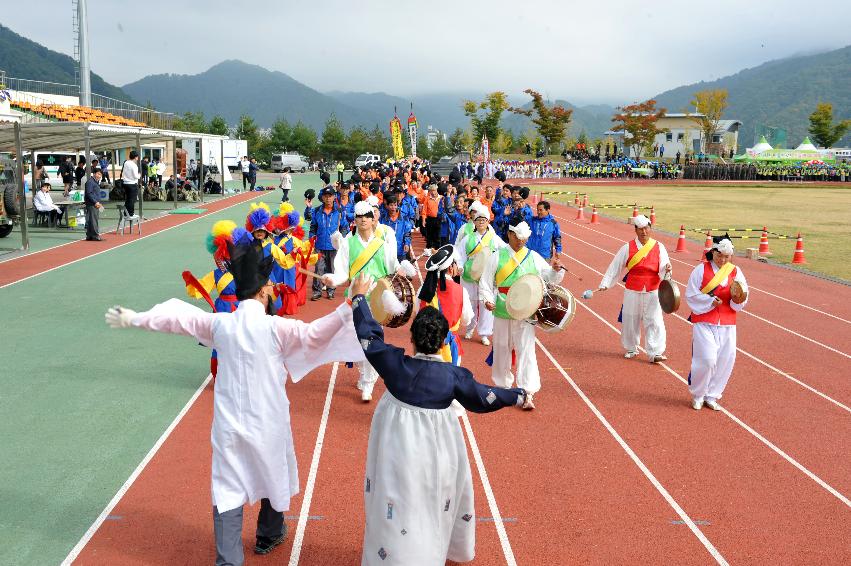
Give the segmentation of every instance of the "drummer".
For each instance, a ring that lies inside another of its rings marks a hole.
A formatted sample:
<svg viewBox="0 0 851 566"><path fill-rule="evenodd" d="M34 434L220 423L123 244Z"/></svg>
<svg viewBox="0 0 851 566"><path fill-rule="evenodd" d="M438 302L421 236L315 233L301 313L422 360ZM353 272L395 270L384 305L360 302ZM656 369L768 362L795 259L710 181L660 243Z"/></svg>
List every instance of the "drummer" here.
<svg viewBox="0 0 851 566"><path fill-rule="evenodd" d="M650 362L657 363L668 360L664 354L666 347L666 331L658 295L658 290L661 280L670 275L672 268L665 246L651 237L652 229L649 219L642 214L633 218L636 237L622 246L614 257L599 285L599 291L604 291L613 286L624 270L627 272L623 279L625 288L623 302L619 320L622 324L621 341L626 351L624 357L630 359L638 356L642 325L645 333L645 348Z"/></svg>
<svg viewBox="0 0 851 566"><path fill-rule="evenodd" d="M322 276L321 280L329 289L341 286L361 273L365 273L377 280L394 273L404 276L407 272L401 267L398 260L395 242L386 242L376 232L378 222L376 210L366 201L360 201L355 206L355 215L356 233L348 234L341 242L333 262L333 272ZM360 377L357 385L362 393L361 397L364 402L372 401L372 389L379 375L366 360L360 364ZM384 233L393 234L385 226ZM350 296L347 288L346 297Z"/></svg>
<svg viewBox="0 0 851 566"><path fill-rule="evenodd" d="M493 334L494 318L493 313L481 304L479 292L479 280L481 273L478 262L485 260L494 252L507 246L490 225L490 213L483 205L472 206L474 227L473 231L461 237L455 248L455 261L461 272L461 284L469 295L473 306L474 317L466 328L465 338L470 341L476 328L482 344L486 346L490 345L490 338ZM476 258L481 255L481 259Z"/></svg>
<svg viewBox="0 0 851 566"><path fill-rule="evenodd" d="M508 226L508 245L492 254L485 267L479 282L479 300L495 315L492 357L492 379L498 387L510 387L515 378L511 371L512 359L516 354L516 382L528 392L522 407L527 410L534 409L533 396L541 389L540 378L536 357L534 327L531 320L516 320L511 318L506 308L506 293L519 278L527 274L536 274L549 283L559 283L564 276L559 259L555 259L551 265L538 254L525 246L531 234L531 230L526 222L514 218Z"/></svg>
<svg viewBox="0 0 851 566"><path fill-rule="evenodd" d="M727 235L713 238L713 246L706 255L707 261L696 267L689 278L686 291L686 300L692 311L689 319L693 324L693 341L691 370L689 376L689 390L692 397L692 407L697 411L705 404L713 410L720 410L719 402L733 369L736 355L736 322L737 312L743 309L748 300L748 287L741 268L732 264L734 249L731 241Z"/></svg>

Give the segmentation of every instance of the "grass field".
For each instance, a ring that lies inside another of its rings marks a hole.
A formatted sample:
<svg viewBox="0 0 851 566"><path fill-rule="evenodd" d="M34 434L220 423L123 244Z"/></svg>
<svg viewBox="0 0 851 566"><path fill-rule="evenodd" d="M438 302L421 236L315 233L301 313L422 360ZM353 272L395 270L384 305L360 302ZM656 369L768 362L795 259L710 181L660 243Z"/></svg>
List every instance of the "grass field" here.
<svg viewBox="0 0 851 566"><path fill-rule="evenodd" d="M566 185L535 188L541 191L579 191L589 193L589 202L598 205L628 203L637 203L641 206L655 206L657 219L656 228L676 233L682 223L688 228L700 227L719 228L760 228L765 225L770 232L795 236L799 230L804 237L807 264L806 269L851 281L851 265L846 261L851 247L851 187L846 184L826 187L798 186L733 186L611 185ZM771 259L784 264L791 264L795 240L770 239ZM760 233L731 233L731 235L747 235L751 238L733 240L738 252L743 252L745 247L758 247ZM597 212L608 216L626 218L632 214L632 209L601 209ZM549 196L544 198L573 203L573 196ZM701 241L705 236L687 230L687 238Z"/></svg>

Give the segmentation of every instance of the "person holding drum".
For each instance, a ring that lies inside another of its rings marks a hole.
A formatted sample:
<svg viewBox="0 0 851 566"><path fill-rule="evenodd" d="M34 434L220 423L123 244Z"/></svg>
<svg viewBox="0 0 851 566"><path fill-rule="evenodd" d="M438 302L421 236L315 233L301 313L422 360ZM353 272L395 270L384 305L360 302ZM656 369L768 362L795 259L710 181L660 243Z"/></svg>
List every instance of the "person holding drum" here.
<svg viewBox="0 0 851 566"><path fill-rule="evenodd" d="M692 397L692 409L699 410L705 404L713 410L720 410L719 401L731 375L736 355L736 314L743 309L748 299L748 286L741 268L732 264L734 248L728 235L713 237L713 246L706 255L707 261L696 267L689 278L686 291L686 300L692 311L689 319L693 324L693 344L691 368L689 376L689 390Z"/></svg>
<svg viewBox="0 0 851 566"><path fill-rule="evenodd" d="M321 280L328 288L334 288L354 279L357 275L364 273L377 280L393 274L404 276L408 274L398 261L395 241L387 242L376 233L378 222L376 210L366 201L360 201L355 206L355 215L356 233L348 235L342 240L333 261L333 272L322 275ZM357 385L362 392L361 398L365 402L371 401L373 387L378 377L377 371L365 360L360 366L360 378ZM384 227L384 232L393 233L388 228ZM350 295L347 289L346 296Z"/></svg>
<svg viewBox="0 0 851 566"><path fill-rule="evenodd" d="M479 282L479 300L483 302L486 309L494 313L494 327L492 357L492 380L498 387L510 387L515 378L511 371L512 359L516 354L516 383L528 392L522 408L528 410L534 409L533 397L541 388L536 356L534 326L529 317L536 312L543 300L543 287L541 279L549 283L558 283L565 277L557 257L550 266L538 253L528 249L526 243L531 235L531 230L526 222L520 220L519 216L512 219L508 229L508 246L501 249L491 255L485 266ZM531 292L521 292L514 302L527 302L518 309L508 306L507 296L512 286L522 282L528 274L527 281L538 282L537 297ZM521 309L529 313L524 316L517 314Z"/></svg>
<svg viewBox="0 0 851 566"><path fill-rule="evenodd" d="M473 338L473 333L477 328L482 345L490 346L490 338L493 334L494 318L493 314L490 310L483 308L479 296L479 281L489 258L496 251L506 247L505 242L499 238L489 223L489 211L481 205L472 206L473 214L474 229L470 234L461 237L458 244L455 248L455 260L461 271L461 284L468 294L473 305L474 317L466 328L465 338L469 340Z"/></svg>
<svg viewBox="0 0 851 566"><path fill-rule="evenodd" d="M622 324L621 341L626 351L624 357L630 359L638 356L642 324L645 332L645 348L650 362L657 363L668 360L664 354L666 347L666 331L663 319L663 314L659 301L658 290L662 279L669 277L672 269L665 246L651 237L652 228L649 219L642 214L632 219L636 237L622 246L614 257L599 285L599 291L604 291L612 287L622 272L626 269L626 274L623 280L625 288L623 303L619 320Z"/></svg>

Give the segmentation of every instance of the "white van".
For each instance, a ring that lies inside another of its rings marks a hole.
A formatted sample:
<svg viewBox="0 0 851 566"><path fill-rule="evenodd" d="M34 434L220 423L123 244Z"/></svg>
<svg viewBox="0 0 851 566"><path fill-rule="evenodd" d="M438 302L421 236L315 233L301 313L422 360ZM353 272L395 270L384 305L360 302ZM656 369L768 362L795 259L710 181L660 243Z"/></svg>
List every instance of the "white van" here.
<svg viewBox="0 0 851 566"><path fill-rule="evenodd" d="M304 173L309 166L307 157L294 153L284 153L280 154L273 154L271 160L271 167L274 172L281 172L285 167L289 167L291 171L298 171Z"/></svg>
<svg viewBox="0 0 851 566"><path fill-rule="evenodd" d="M375 163L379 163L381 160L380 156L375 154L361 154L356 158L355 163L355 167L358 168L365 165L369 165Z"/></svg>

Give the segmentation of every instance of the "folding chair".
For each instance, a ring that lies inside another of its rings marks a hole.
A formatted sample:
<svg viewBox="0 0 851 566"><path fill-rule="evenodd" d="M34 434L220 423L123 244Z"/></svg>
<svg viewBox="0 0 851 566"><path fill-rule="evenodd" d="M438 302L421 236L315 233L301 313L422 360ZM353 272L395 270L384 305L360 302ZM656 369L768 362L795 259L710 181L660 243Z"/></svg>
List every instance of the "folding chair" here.
<svg viewBox="0 0 851 566"><path fill-rule="evenodd" d="M137 214L130 215L125 205L117 205L119 215L117 228L116 229L116 234L118 234L120 229L122 235L124 235L126 227L129 225L130 233L132 235L133 224L136 223L139 236L141 233L141 217Z"/></svg>

